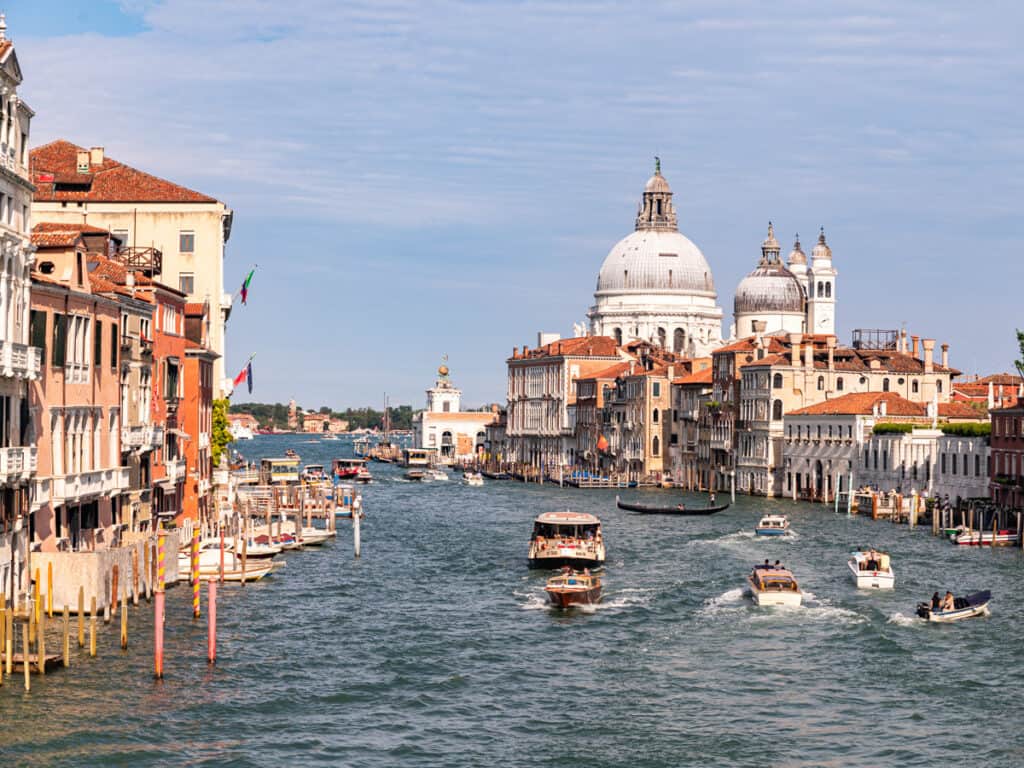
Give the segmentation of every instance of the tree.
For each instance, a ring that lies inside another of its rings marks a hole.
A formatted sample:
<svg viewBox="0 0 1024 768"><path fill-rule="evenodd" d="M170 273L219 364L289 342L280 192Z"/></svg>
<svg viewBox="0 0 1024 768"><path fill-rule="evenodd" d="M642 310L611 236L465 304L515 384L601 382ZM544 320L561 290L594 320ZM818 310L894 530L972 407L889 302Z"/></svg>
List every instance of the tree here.
<svg viewBox="0 0 1024 768"><path fill-rule="evenodd" d="M228 420L229 400L225 398L213 401L212 408L211 453L212 463L214 467L218 466L223 452L234 439L230 432Z"/></svg>
<svg viewBox="0 0 1024 768"><path fill-rule="evenodd" d="M1021 357L1015 361L1015 366L1023 380L1024 378L1024 332L1018 329L1017 328L1016 333L1019 350Z"/></svg>

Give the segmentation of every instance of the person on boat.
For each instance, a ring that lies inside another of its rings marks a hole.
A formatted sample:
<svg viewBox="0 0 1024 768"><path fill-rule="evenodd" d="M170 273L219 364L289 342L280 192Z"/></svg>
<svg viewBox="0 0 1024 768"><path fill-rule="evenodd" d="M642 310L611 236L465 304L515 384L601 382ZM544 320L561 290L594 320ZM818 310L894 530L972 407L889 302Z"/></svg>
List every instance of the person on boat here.
<svg viewBox="0 0 1024 768"><path fill-rule="evenodd" d="M711 505L715 505L715 494L712 490L709 494L709 500Z"/></svg>
<svg viewBox="0 0 1024 768"><path fill-rule="evenodd" d="M941 610L942 599L937 591L933 595L931 602L931 609L936 611Z"/></svg>
<svg viewBox="0 0 1024 768"><path fill-rule="evenodd" d="M779 570L783 568L783 567L779 560L774 561L774 566L773 566L775 570Z"/></svg>
<svg viewBox="0 0 1024 768"><path fill-rule="evenodd" d="M941 610L944 611L951 611L955 609L955 599L951 591L947 591L945 597L943 598Z"/></svg>

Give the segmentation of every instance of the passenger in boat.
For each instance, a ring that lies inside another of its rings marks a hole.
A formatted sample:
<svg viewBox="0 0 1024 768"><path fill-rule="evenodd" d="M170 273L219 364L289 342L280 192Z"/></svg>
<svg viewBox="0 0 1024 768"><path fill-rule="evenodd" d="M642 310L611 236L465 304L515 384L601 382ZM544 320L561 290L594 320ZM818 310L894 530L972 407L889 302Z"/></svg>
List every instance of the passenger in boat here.
<svg viewBox="0 0 1024 768"><path fill-rule="evenodd" d="M711 505L715 505L715 494L712 490L709 494L709 500Z"/></svg>
<svg viewBox="0 0 1024 768"><path fill-rule="evenodd" d="M955 599L953 594L948 590L942 602L942 611L951 611L955 609Z"/></svg>
<svg viewBox="0 0 1024 768"><path fill-rule="evenodd" d="M931 602L931 608L936 611L941 610L942 600L937 590L933 595Z"/></svg>
<svg viewBox="0 0 1024 768"><path fill-rule="evenodd" d="M783 568L783 567L779 560L776 560L773 566L775 570L779 570Z"/></svg>

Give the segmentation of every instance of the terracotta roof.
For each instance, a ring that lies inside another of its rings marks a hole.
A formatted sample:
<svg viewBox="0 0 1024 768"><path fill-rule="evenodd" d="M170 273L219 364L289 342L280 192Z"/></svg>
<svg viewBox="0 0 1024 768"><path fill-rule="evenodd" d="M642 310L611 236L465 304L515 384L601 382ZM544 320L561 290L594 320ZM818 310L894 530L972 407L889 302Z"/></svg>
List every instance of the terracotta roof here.
<svg viewBox="0 0 1024 768"><path fill-rule="evenodd" d="M32 244L39 248L63 248L74 247L80 242L80 235L73 231L62 231L58 232L33 232L31 239Z"/></svg>
<svg viewBox="0 0 1024 768"><path fill-rule="evenodd" d="M90 166L89 173L79 173L77 169L78 152L87 150L64 140L58 140L32 150L30 154L30 172L37 187L33 200L40 201L144 202L212 203L217 201L211 197L105 157L102 163ZM53 174L55 181L39 181L39 174Z"/></svg>
<svg viewBox="0 0 1024 768"><path fill-rule="evenodd" d="M711 368L706 368L688 375L674 379L672 383L675 385L700 384L711 384L713 381L713 374Z"/></svg>
<svg viewBox="0 0 1024 768"><path fill-rule="evenodd" d="M895 393L889 392L852 393L793 411L786 415L872 415L875 404L886 403L886 416L899 417L927 417L928 407L926 403L910 401ZM944 418L983 420L985 416L969 405L961 403L939 403L938 416Z"/></svg>
<svg viewBox="0 0 1024 768"><path fill-rule="evenodd" d="M535 349L527 349L519 356L510 359L532 359L555 356L596 357L615 357L618 346L613 338L604 336L586 336L559 340Z"/></svg>
<svg viewBox="0 0 1024 768"><path fill-rule="evenodd" d="M190 302L185 304L185 314L189 316L203 315L205 312L205 303L194 303Z"/></svg>
<svg viewBox="0 0 1024 768"><path fill-rule="evenodd" d="M986 376L978 379L973 383L987 386L990 382L994 385L1017 386L1022 383L1022 379L1020 375L1005 373L999 373Z"/></svg>
<svg viewBox="0 0 1024 768"><path fill-rule="evenodd" d="M70 232L90 234L111 234L108 229L87 224L75 224L67 222L41 222L34 225L32 229L33 233L42 232Z"/></svg>
<svg viewBox="0 0 1024 768"><path fill-rule="evenodd" d="M127 285L127 268L120 262L100 256L91 255L89 261L90 266L95 265L90 274L91 276L104 278L118 285ZM154 284L153 280L140 272L135 272L135 282L137 286L149 286Z"/></svg>
<svg viewBox="0 0 1024 768"><path fill-rule="evenodd" d="M985 418L985 413L980 412L974 407L966 403L956 402L950 402L948 403L940 403L938 407L938 413L940 417L962 419L978 419Z"/></svg>
<svg viewBox="0 0 1024 768"><path fill-rule="evenodd" d="M622 362L613 365L586 376L580 377L579 381L594 379L614 379L624 374L628 374L630 363L626 362Z"/></svg>

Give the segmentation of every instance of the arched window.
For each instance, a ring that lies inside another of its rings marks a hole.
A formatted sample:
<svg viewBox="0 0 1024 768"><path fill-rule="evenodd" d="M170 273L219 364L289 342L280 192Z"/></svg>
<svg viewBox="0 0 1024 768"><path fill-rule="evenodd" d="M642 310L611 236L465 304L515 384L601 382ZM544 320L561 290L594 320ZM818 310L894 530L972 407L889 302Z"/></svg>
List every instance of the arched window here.
<svg viewBox="0 0 1024 768"><path fill-rule="evenodd" d="M943 391L942 384L942 380L940 379L936 381L936 386L937 392L941 393Z"/></svg>
<svg viewBox="0 0 1024 768"><path fill-rule="evenodd" d="M658 345L664 350L667 346L667 333L665 328L659 327L657 330L657 337Z"/></svg>
<svg viewBox="0 0 1024 768"><path fill-rule="evenodd" d="M652 443L652 456L660 456L660 441L658 436L654 436Z"/></svg>
<svg viewBox="0 0 1024 768"><path fill-rule="evenodd" d="M673 351L677 353L683 353L685 346L685 333L683 329L679 328L674 330L673 341Z"/></svg>
<svg viewBox="0 0 1024 768"><path fill-rule="evenodd" d="M818 297L822 297L824 295L823 282L819 281L817 285L817 295Z"/></svg>
<svg viewBox="0 0 1024 768"><path fill-rule="evenodd" d="M842 377L838 377L836 380L836 387L837 391L844 391L844 381Z"/></svg>
<svg viewBox="0 0 1024 768"><path fill-rule="evenodd" d="M890 390L890 381L887 377L883 379L883 383L882 390L884 392L889 392Z"/></svg>
<svg viewBox="0 0 1024 768"><path fill-rule="evenodd" d="M825 294L826 298L830 298L831 296L831 283L826 281L825 286Z"/></svg>
<svg viewBox="0 0 1024 768"><path fill-rule="evenodd" d="M818 391L824 391L825 387L825 380L823 376L819 376L817 382L817 387Z"/></svg>
<svg viewBox="0 0 1024 768"><path fill-rule="evenodd" d="M783 416L783 405L782 401L777 399L773 404L773 409L772 418L777 421L782 420Z"/></svg>
<svg viewBox="0 0 1024 768"><path fill-rule="evenodd" d="M777 389L782 388L783 384L783 378L781 373L775 373L773 377L773 388Z"/></svg>
<svg viewBox="0 0 1024 768"><path fill-rule="evenodd" d="M658 199L656 207L657 207L657 214L660 216L662 213L662 200Z"/></svg>
<svg viewBox="0 0 1024 768"><path fill-rule="evenodd" d="M614 329L613 334L617 345L622 345L622 329L618 327Z"/></svg>
<svg viewBox="0 0 1024 768"><path fill-rule="evenodd" d="M912 393L916 394L919 393L919 384L918 380L914 379L911 386Z"/></svg>
<svg viewBox="0 0 1024 768"><path fill-rule="evenodd" d="M659 423L660 416L659 409L655 408L652 413L652 420L654 424Z"/></svg>

